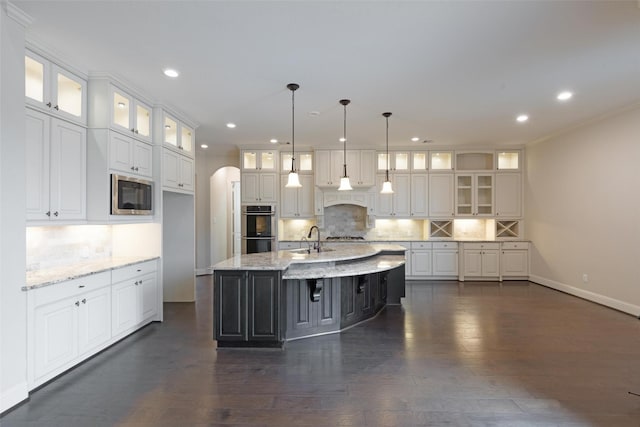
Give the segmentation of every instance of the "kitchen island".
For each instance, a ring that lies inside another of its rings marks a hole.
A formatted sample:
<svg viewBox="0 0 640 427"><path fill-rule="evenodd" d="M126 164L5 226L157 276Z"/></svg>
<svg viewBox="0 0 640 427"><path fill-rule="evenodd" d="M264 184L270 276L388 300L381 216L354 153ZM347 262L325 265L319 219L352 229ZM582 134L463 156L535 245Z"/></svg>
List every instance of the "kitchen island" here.
<svg viewBox="0 0 640 427"><path fill-rule="evenodd" d="M218 347L283 347L286 341L338 332L373 317L388 304L399 304L404 294L405 264L405 248L399 245L381 244L324 245L321 252L302 250L270 252L235 256L219 263L214 266L214 329Z"/></svg>

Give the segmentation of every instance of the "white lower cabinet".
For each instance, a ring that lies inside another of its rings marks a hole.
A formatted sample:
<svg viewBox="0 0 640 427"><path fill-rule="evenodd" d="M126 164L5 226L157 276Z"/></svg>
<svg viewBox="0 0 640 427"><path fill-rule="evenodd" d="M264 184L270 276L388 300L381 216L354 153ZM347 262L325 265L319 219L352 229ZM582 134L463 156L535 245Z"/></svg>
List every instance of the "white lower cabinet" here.
<svg viewBox="0 0 640 427"><path fill-rule="evenodd" d="M430 276L432 273L432 246L430 242L412 242L410 254L411 260L411 276L415 277L418 276Z"/></svg>
<svg viewBox="0 0 640 427"><path fill-rule="evenodd" d="M501 264L501 274L503 278L513 279L517 278L524 279L528 279L529 273L529 242L503 242L502 245L500 266Z"/></svg>
<svg viewBox="0 0 640 427"><path fill-rule="evenodd" d="M31 291L28 296L29 312L33 314L28 321L29 335L29 384L35 387L49 380L94 353L107 346L111 338L111 290L110 271L70 281Z"/></svg>
<svg viewBox="0 0 640 427"><path fill-rule="evenodd" d="M459 280L464 280L467 278L488 278L495 279L500 277L500 243L463 243L463 269Z"/></svg>
<svg viewBox="0 0 640 427"><path fill-rule="evenodd" d="M432 242L432 275L434 276L448 278L455 278L458 274L458 242Z"/></svg>
<svg viewBox="0 0 640 427"><path fill-rule="evenodd" d="M156 264L155 260L119 269L113 271L112 302L112 331L115 338L125 335L153 319L157 312L157 302L158 298Z"/></svg>

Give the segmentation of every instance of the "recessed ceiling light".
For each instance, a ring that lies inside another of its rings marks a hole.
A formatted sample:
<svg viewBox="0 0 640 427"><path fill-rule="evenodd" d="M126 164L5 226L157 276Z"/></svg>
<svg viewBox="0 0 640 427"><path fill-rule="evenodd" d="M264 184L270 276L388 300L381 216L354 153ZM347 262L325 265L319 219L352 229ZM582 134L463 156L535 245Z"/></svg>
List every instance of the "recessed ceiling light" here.
<svg viewBox="0 0 640 427"><path fill-rule="evenodd" d="M564 101L571 99L573 95L573 93L569 91L562 91L564 92L560 92L557 96L557 100Z"/></svg>
<svg viewBox="0 0 640 427"><path fill-rule="evenodd" d="M163 70L163 73L168 77L172 78L176 78L179 76L179 72L177 70L169 68L167 68Z"/></svg>
<svg viewBox="0 0 640 427"><path fill-rule="evenodd" d="M528 121L529 118L528 115L523 114L521 115L520 115L515 119L519 122L524 122Z"/></svg>
<svg viewBox="0 0 640 427"><path fill-rule="evenodd" d="M209 147L208 146L207 144L201 144L201 148L205 149Z"/></svg>
<svg viewBox="0 0 640 427"><path fill-rule="evenodd" d="M226 126L229 128L236 128L236 124L229 122L231 123L227 123Z"/></svg>
<svg viewBox="0 0 640 427"><path fill-rule="evenodd" d="M278 142L278 140L276 139L272 139L271 138L270 143L275 144L279 143Z"/></svg>
<svg viewBox="0 0 640 427"><path fill-rule="evenodd" d="M420 140L420 138L418 137L413 137L412 136L411 141L416 142Z"/></svg>

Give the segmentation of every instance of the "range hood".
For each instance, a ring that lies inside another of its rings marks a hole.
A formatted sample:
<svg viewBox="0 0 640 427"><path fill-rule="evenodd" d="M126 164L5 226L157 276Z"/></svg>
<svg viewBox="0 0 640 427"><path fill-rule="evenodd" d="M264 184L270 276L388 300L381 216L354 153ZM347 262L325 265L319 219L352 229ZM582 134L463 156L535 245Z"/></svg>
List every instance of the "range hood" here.
<svg viewBox="0 0 640 427"><path fill-rule="evenodd" d="M325 191L323 195L323 207L348 204L346 205L354 205L366 208L367 209L371 206L373 206L373 194L369 192L359 191L350 191L346 192L340 191Z"/></svg>

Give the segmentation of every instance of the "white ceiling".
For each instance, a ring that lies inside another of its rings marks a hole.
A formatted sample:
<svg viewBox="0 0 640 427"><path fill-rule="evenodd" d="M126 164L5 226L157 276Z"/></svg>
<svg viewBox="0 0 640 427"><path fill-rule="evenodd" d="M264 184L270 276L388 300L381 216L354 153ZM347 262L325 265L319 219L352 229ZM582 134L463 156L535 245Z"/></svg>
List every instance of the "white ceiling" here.
<svg viewBox="0 0 640 427"><path fill-rule="evenodd" d="M349 146L384 146L385 123L381 113L390 110L390 146L427 146L409 140L414 136L435 141L435 145L475 146L518 145L543 138L606 113L640 102L640 9L638 1L338 1L17 1L13 2L34 19L27 36L87 73L98 71L115 73L157 102L174 106L198 124L197 141L223 151L241 145L272 147L268 139L291 140L291 93L285 86L292 81L301 85L296 94L296 146L339 147L343 121L339 99L349 98L347 130ZM562 104L555 99L557 92L569 89L576 94L571 101ZM164 67L176 67L182 74L172 81L161 73ZM530 122L518 124L514 117L527 112ZM231 121L238 125L233 131L224 125Z"/></svg>

